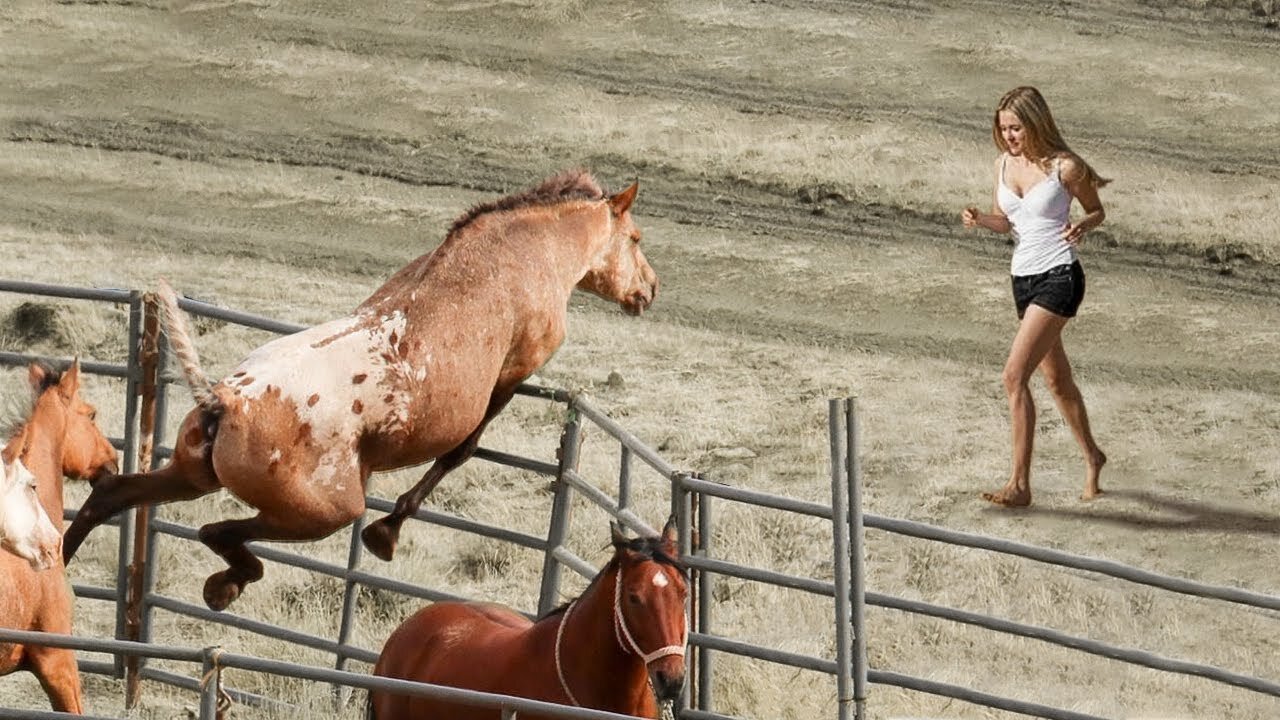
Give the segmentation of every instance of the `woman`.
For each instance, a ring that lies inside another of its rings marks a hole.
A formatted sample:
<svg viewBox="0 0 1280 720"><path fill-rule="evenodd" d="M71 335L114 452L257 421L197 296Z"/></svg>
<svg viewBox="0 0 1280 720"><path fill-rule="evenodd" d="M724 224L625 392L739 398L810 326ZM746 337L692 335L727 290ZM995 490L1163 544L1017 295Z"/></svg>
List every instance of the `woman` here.
<svg viewBox="0 0 1280 720"><path fill-rule="evenodd" d="M1083 397L1075 383L1061 337L1064 326L1076 314L1085 292L1085 278L1076 250L1086 233L1101 224L1106 216L1097 191L1108 183L1066 145L1041 94L1034 87L1018 87L1006 93L997 106L992 131L995 144L1002 152L995 165L996 180L992 210L989 214L970 206L961 213L965 228L982 227L998 233L1013 233L1016 243L1011 265L1013 295L1020 323L1002 374L1011 414L1012 470L1008 483L998 492L983 494L984 499L1003 506L1026 506L1031 503L1030 470L1036 414L1028 383L1037 366L1085 455L1086 474L1083 500L1100 495L1099 475L1107 459L1092 436ZM1085 213L1076 223L1070 221L1071 200L1078 200Z"/></svg>

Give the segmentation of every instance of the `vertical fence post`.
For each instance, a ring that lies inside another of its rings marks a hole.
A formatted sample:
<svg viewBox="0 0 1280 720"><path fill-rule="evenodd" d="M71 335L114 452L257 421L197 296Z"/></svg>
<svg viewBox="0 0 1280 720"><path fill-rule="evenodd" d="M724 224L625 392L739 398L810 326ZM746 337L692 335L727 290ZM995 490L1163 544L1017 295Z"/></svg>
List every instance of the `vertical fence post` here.
<svg viewBox="0 0 1280 720"><path fill-rule="evenodd" d="M124 428L124 446L122 450L122 471L127 474L136 471L139 446L139 435L137 427L139 402L138 389L142 373L139 363L142 339L143 309L142 293L133 290L130 294L127 339L127 362ZM116 616L115 639L127 639L127 618L130 554L132 548L133 516L125 512L120 517L118 539L116 583ZM125 677L125 658L121 653L113 656L113 674L116 679Z"/></svg>
<svg viewBox="0 0 1280 720"><path fill-rule="evenodd" d="M199 720L220 720L224 717L226 708L220 705L223 697L222 688L221 668L217 661L217 657L221 650L218 646L205 647L203 652L202 673L199 685L200 699Z"/></svg>
<svg viewBox="0 0 1280 720"><path fill-rule="evenodd" d="M691 556L693 551L692 504L693 493L689 491L684 480L691 474L686 472L677 472L672 475L671 486L673 510L677 520L679 557ZM672 715L679 717L682 711L690 707L691 695L689 684L685 683ZM687 617L693 618L692 598L688 598L686 609Z"/></svg>
<svg viewBox="0 0 1280 720"><path fill-rule="evenodd" d="M159 320L157 300L152 293L143 295L143 327L139 352L141 404L139 422L138 467L144 471L151 469L155 436L157 373L159 354ZM142 637L142 608L144 588L143 578L146 566L150 505L136 507L132 543L132 557L129 566L125 622L126 639L137 642ZM125 659L126 709L133 709L140 698L140 670L144 660L136 656L130 656Z"/></svg>
<svg viewBox="0 0 1280 720"><path fill-rule="evenodd" d="M706 712L713 712L713 687L714 683L712 649L700 646L697 650L697 694L696 709ZM697 579L697 631L703 635L712 633L712 617L714 586L714 573L699 569ZM712 551L712 496L700 494L697 513L698 529L697 554L703 558L710 558Z"/></svg>
<svg viewBox="0 0 1280 720"><path fill-rule="evenodd" d="M621 447L620 460L618 494L618 506L619 510L626 509L630 503L631 487L631 465L632 451L624 443Z"/></svg>
<svg viewBox="0 0 1280 720"><path fill-rule="evenodd" d="M852 566L852 619L854 639L853 655L855 715L857 720L862 720L865 716L868 682L867 651L867 639L865 619L866 594L865 589L865 561L861 474L859 456L859 427L856 415L856 403L852 397L846 400L846 475L848 480L849 526L849 548Z"/></svg>
<svg viewBox="0 0 1280 720"><path fill-rule="evenodd" d="M829 403L829 426L831 490L832 496L833 564L835 595L835 632L837 699L837 717L841 720L849 720L854 702L852 645L853 623L850 544L849 539L849 505L848 494L849 484L846 477L846 459L848 451L843 430L844 410L847 401L832 399Z"/></svg>
<svg viewBox="0 0 1280 720"><path fill-rule="evenodd" d="M557 478L554 484L554 494L545 553L537 613L541 616L556 606L560 590L561 565L553 553L564 544L571 516L571 485L563 479L567 470L577 470L581 438L581 422L577 409L570 403L569 415L565 425L558 454L559 466Z"/></svg>
<svg viewBox="0 0 1280 720"><path fill-rule="evenodd" d="M146 529L146 542L142 576L142 584L140 596L140 620L139 641L149 643L152 639L152 626L153 608L148 598L155 586L157 565L156 557L159 534L152 523L148 523ZM158 343L157 349L155 377L156 381L154 414L153 449L148 470L154 469L160 465L160 459L153 450L162 446L165 438L165 427L167 419L167 392L169 381L165 374L168 352L167 339ZM159 508L152 506L150 511L152 520L159 516ZM161 338L167 338L163 331L161 326Z"/></svg>
<svg viewBox="0 0 1280 720"><path fill-rule="evenodd" d="M354 627L354 618L361 586L351 577L362 561L363 548L361 533L366 523L363 513L352 526L347 565L347 575L344 585L343 605L337 642L335 670L345 670L349 659L346 649ZM333 686L335 703L339 709L345 704L351 693L351 687L336 684Z"/></svg>

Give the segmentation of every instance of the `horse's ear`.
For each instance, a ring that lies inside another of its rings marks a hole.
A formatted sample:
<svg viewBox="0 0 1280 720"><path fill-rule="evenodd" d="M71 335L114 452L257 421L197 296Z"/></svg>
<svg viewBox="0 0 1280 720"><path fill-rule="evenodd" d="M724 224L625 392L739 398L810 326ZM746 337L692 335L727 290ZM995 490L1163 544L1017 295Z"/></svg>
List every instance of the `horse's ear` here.
<svg viewBox="0 0 1280 720"><path fill-rule="evenodd" d="M625 190L609 198L609 203L612 211L615 216L619 216L626 212L632 204L638 191L638 180Z"/></svg>
<svg viewBox="0 0 1280 720"><path fill-rule="evenodd" d="M48 370L42 363L34 362L29 365L28 372L28 381L33 390L38 391L42 386L44 381L48 374Z"/></svg>
<svg viewBox="0 0 1280 720"><path fill-rule="evenodd" d="M661 534L661 541L673 551L678 541L678 528L676 516L672 514L665 524Z"/></svg>
<svg viewBox="0 0 1280 720"><path fill-rule="evenodd" d="M80 383L80 365L78 357L73 360L71 365L63 374L59 382L59 389L64 398L70 400L76 394L79 389Z"/></svg>
<svg viewBox="0 0 1280 720"><path fill-rule="evenodd" d="M620 525L615 521L610 521L611 539L612 545L616 548L626 545L629 541Z"/></svg>

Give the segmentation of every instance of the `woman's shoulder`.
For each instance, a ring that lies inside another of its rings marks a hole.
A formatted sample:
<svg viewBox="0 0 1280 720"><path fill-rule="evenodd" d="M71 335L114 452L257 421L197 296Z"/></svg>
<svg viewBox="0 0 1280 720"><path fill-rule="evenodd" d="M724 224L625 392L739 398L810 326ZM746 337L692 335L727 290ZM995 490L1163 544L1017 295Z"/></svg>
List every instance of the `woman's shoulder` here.
<svg viewBox="0 0 1280 720"><path fill-rule="evenodd" d="M1082 159L1074 153L1069 151L1061 151L1056 154L1053 160L1057 167L1059 176L1064 182L1073 183L1084 177L1086 173L1086 165Z"/></svg>

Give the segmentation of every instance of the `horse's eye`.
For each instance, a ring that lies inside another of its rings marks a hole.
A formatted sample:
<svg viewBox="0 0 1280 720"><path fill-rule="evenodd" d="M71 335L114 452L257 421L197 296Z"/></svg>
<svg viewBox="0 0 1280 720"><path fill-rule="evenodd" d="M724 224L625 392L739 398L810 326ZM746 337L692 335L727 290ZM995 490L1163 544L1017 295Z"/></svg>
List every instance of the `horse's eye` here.
<svg viewBox="0 0 1280 720"><path fill-rule="evenodd" d="M89 412L88 416L91 421L96 421L96 409L94 409Z"/></svg>
<svg viewBox="0 0 1280 720"><path fill-rule="evenodd" d="M628 594L628 600L631 604L636 605L642 605L642 599L638 593L632 592Z"/></svg>
<svg viewBox="0 0 1280 720"><path fill-rule="evenodd" d="M631 234L630 239L635 243L639 243L641 240L641 235L638 231Z"/></svg>

